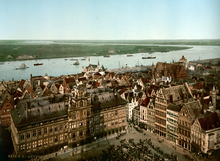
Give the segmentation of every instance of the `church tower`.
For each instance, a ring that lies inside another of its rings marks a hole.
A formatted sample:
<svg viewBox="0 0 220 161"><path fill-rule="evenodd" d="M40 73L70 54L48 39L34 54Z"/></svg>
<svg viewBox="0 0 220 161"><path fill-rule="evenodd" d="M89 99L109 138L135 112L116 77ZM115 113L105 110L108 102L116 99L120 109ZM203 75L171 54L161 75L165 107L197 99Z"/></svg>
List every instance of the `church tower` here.
<svg viewBox="0 0 220 161"><path fill-rule="evenodd" d="M216 93L215 86L213 86L212 94L212 98L213 110L215 113L216 109Z"/></svg>

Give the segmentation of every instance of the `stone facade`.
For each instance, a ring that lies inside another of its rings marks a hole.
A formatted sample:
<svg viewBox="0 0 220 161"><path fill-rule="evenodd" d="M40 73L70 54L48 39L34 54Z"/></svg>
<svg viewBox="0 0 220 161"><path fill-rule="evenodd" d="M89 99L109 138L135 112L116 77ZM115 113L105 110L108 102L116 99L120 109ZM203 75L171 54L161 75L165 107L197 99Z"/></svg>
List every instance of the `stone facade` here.
<svg viewBox="0 0 220 161"><path fill-rule="evenodd" d="M22 100L16 105L18 106L10 111L12 119L11 120L11 135L16 155L17 154L38 154L42 155L56 151L66 146L73 147L90 142L98 138L111 136L114 134L127 130L126 109L127 102L124 100L117 94L110 90L108 91L101 91L100 89L87 91L77 89L72 92L74 93L53 95L46 97L31 99L31 98Z"/></svg>

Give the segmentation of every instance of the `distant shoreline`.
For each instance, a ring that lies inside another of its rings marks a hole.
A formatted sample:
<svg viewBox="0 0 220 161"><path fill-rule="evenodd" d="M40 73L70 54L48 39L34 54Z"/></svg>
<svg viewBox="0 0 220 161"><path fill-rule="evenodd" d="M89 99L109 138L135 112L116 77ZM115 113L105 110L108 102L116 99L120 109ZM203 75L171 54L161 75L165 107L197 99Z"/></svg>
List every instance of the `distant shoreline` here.
<svg viewBox="0 0 220 161"><path fill-rule="evenodd" d="M128 54L131 55L139 53L147 53L162 52L166 53L171 51L184 50L193 48L194 47L181 46L151 45L147 45L146 43L146 46L142 45L117 45L119 44L113 45L93 45L95 46L87 45L77 45L57 44L54 44L50 45L0 45L0 46L2 50L0 50L0 62L14 61L31 60L51 59L62 58L85 57L99 56L114 55L124 55ZM23 55L26 55L26 57L31 56L36 56L36 58L34 59L21 59L17 60L15 59Z"/></svg>
<svg viewBox="0 0 220 161"><path fill-rule="evenodd" d="M219 58L205 59L198 60L200 59L197 60L189 61L189 63L207 63L211 62L213 64L217 64L218 62L219 60L220 62L220 56Z"/></svg>

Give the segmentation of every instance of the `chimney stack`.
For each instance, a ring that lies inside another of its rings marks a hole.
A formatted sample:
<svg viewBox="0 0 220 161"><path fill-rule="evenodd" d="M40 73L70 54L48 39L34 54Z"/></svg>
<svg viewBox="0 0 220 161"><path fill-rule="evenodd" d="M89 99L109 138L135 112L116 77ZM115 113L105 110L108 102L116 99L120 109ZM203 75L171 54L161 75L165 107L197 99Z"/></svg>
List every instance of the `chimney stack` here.
<svg viewBox="0 0 220 161"><path fill-rule="evenodd" d="M196 118L198 114L197 111L198 113L197 109L194 109L195 116Z"/></svg>
<svg viewBox="0 0 220 161"><path fill-rule="evenodd" d="M185 92L183 90L183 104L185 101Z"/></svg>
<svg viewBox="0 0 220 161"><path fill-rule="evenodd" d="M170 102L173 103L173 95L170 95Z"/></svg>

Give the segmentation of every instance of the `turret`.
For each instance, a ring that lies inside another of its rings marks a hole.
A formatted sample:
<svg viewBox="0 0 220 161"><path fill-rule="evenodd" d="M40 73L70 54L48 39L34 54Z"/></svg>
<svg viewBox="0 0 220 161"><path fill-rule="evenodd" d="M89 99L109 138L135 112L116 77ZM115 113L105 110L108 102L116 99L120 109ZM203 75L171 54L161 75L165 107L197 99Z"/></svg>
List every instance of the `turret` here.
<svg viewBox="0 0 220 161"><path fill-rule="evenodd" d="M216 109L216 93L215 86L213 86L212 94L212 98L213 110L215 113Z"/></svg>

